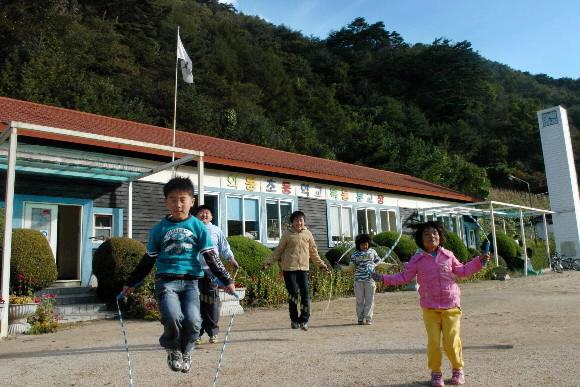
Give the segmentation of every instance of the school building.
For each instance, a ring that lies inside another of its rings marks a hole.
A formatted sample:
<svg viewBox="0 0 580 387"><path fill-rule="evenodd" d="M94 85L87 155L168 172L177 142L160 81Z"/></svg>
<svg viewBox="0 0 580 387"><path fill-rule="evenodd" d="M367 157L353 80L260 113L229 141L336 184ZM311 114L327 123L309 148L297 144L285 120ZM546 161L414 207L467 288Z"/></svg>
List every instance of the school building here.
<svg viewBox="0 0 580 387"><path fill-rule="evenodd" d="M401 230L403 219L421 209L477 202L475 198L412 176L287 152L196 134L177 131L173 145L173 130L165 128L9 98L0 97L0 182L0 208L12 203L11 227L16 228L32 228L41 231L48 239L56 260L59 281L87 287L91 279L93 250L107 237L128 236L146 243L149 229L167 213L163 203L162 186L172 175L170 162L174 159L178 174L190 176L204 202L213 209L215 222L227 236L245 235L269 247L276 246L291 212L298 209L306 213L308 226L313 233L321 255L339 241L352 240L356 234L364 232L374 234L388 230ZM475 248L477 228L468 218L457 216L443 217L449 229L462 236L467 244Z"/></svg>

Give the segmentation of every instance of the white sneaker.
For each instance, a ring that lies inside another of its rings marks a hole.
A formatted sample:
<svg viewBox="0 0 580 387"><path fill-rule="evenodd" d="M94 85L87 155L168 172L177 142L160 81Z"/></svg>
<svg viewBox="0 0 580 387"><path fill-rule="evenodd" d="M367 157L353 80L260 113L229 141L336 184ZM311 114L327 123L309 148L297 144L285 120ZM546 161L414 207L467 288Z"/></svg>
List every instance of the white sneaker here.
<svg viewBox="0 0 580 387"><path fill-rule="evenodd" d="M176 372L178 372L182 370L182 355L180 351L176 349L166 349L167 353L167 362L170 369Z"/></svg>
<svg viewBox="0 0 580 387"><path fill-rule="evenodd" d="M191 352L185 352L187 353L182 353L182 363L181 372L186 373L188 373L191 369L192 361Z"/></svg>

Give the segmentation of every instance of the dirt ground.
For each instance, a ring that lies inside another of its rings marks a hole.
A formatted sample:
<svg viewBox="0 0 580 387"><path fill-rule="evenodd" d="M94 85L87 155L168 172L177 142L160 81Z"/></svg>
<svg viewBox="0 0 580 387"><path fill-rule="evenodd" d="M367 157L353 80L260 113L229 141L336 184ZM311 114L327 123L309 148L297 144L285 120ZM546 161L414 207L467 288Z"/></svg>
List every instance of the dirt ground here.
<svg viewBox="0 0 580 387"><path fill-rule="evenodd" d="M327 302L314 303L310 331L291 330L286 308L252 310L235 317L229 343L226 348L217 385L227 386L427 386L429 377L425 353L426 339L416 291L377 294L374 324L370 326L355 325L354 298L333 300L326 311ZM462 285L462 305L463 309L462 336L466 366L466 384L473 386L580 386L580 272L566 272L562 274L550 273L537 277L518 278L503 282L491 281ZM80 324L49 335L12 337L0 342L0 384L6 386L128 386L128 364L119 322L111 320ZM222 344L202 344L194 352L194 368L190 374L173 373L166 365L165 354L157 344L161 326L156 322L128 321L126 327L132 359L134 386L212 385ZM444 375L446 382L450 382L450 364L445 360ZM227 329L228 317L222 319L222 333Z"/></svg>

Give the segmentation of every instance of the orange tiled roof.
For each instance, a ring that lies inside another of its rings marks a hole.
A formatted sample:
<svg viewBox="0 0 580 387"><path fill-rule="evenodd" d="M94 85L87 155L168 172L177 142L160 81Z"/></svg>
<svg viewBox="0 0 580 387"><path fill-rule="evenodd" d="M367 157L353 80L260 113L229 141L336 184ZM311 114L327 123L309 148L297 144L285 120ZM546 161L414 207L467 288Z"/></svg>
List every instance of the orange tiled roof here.
<svg viewBox="0 0 580 387"><path fill-rule="evenodd" d="M476 201L477 199L448 188L408 175L287 152L259 146L190 133L178 131L176 137L176 146L181 148L204 151L206 163L236 167L313 179L334 183L352 184L380 190L419 195L449 200L466 201ZM164 128L120 119L3 97L0 97L0 120L3 124L2 131L10 121L15 121L145 142L172 145L172 130ZM23 130L20 134L36 137L131 151L145 151L131 146L107 143L101 141ZM167 155L163 150L146 150L147 153Z"/></svg>

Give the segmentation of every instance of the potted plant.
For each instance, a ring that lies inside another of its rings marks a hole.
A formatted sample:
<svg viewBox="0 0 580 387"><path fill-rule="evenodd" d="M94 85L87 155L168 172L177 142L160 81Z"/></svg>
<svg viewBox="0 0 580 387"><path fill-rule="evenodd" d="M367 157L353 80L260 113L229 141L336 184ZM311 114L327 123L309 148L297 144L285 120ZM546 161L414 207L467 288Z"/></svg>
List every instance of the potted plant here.
<svg viewBox="0 0 580 387"><path fill-rule="evenodd" d="M8 334L18 334L26 332L30 329L30 325L27 321L28 317L32 316L37 310L40 300L36 297L11 294L9 295L8 322Z"/></svg>
<svg viewBox="0 0 580 387"><path fill-rule="evenodd" d="M28 324L27 319L34 314L40 302L39 298L33 296L33 290L27 277L23 273L18 273L15 277L11 287L9 297L8 320L8 334L17 334L26 332L30 328L30 324Z"/></svg>

